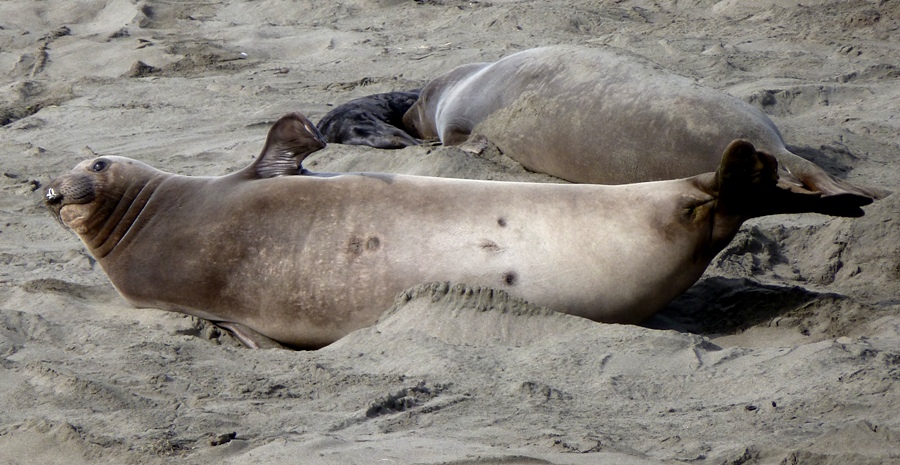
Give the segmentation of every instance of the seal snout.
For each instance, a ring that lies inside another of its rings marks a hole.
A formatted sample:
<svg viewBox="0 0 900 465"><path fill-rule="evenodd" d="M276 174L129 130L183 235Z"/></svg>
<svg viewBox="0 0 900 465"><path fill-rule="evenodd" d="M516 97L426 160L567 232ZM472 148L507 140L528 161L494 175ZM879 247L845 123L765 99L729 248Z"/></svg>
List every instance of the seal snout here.
<svg viewBox="0 0 900 465"><path fill-rule="evenodd" d="M68 174L60 177L53 181L48 187L45 192L44 201L45 206L61 221L60 215L63 208L68 205L77 204L86 204L94 200L96 196L94 182L88 176Z"/></svg>

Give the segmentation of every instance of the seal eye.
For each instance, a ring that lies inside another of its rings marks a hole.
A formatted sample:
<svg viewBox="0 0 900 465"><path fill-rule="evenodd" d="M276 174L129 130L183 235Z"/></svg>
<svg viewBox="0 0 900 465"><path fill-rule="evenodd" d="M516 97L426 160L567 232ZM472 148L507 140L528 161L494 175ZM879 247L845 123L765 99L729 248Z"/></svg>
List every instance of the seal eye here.
<svg viewBox="0 0 900 465"><path fill-rule="evenodd" d="M102 159L95 161L95 163L91 166L91 170L95 172L101 172L107 168L109 164L109 162L105 160Z"/></svg>

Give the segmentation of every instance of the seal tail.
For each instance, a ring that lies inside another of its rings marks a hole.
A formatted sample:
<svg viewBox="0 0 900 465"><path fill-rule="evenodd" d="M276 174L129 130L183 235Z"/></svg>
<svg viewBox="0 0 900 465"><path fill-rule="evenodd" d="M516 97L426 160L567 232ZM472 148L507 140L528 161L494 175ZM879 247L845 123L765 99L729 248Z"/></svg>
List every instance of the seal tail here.
<svg viewBox="0 0 900 465"><path fill-rule="evenodd" d="M812 191L793 182L779 177L778 163L773 155L759 151L748 141L739 139L732 142L724 152L722 161L717 171L715 184L718 192L718 209L724 213L742 217L746 219L775 214L814 212L833 216L848 217L859 217L865 215L861 206L871 203L871 198L849 193L839 193L827 195L820 191Z"/></svg>

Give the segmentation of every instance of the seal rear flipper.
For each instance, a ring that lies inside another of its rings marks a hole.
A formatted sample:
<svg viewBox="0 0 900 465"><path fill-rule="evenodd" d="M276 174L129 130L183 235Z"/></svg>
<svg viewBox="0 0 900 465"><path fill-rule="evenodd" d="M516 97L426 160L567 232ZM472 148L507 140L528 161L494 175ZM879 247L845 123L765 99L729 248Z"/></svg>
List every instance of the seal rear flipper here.
<svg viewBox="0 0 900 465"><path fill-rule="evenodd" d="M286 349L286 347L278 342L261 334L250 328L237 323L225 322L214 322L215 325L227 331L247 347L253 349Z"/></svg>
<svg viewBox="0 0 900 465"><path fill-rule="evenodd" d="M284 116L274 123L269 131L264 148L258 157L247 169L252 177L262 179L283 176L303 174L302 162L308 155L325 147L326 143L316 127L303 115L299 113L292 113Z"/></svg>
<svg viewBox="0 0 900 465"><path fill-rule="evenodd" d="M852 201L859 206L864 206L890 195L892 191L872 186L857 185L850 182L833 176L814 163L799 156L785 149L779 156L784 169L801 182L804 188L813 192L821 193L823 198L836 197L844 197L838 202L845 203Z"/></svg>
<svg viewBox="0 0 900 465"><path fill-rule="evenodd" d="M718 193L718 209L722 212L747 219L755 217L777 214L814 212L833 216L850 217L859 217L865 214L860 207L872 201L862 201L859 195L848 193L825 196L820 192L809 191L790 182L780 179L778 175L778 165L774 156L765 152L756 151L753 145L745 140L734 140L727 148L716 174L715 186Z"/></svg>

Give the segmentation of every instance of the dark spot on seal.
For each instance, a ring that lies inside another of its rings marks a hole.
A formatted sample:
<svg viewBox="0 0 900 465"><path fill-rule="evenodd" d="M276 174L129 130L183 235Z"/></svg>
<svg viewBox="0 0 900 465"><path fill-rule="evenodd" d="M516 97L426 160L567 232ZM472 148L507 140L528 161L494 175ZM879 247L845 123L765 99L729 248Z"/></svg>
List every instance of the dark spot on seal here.
<svg viewBox="0 0 900 465"><path fill-rule="evenodd" d="M380 247L380 239L376 236L366 237L352 236L348 242L347 253L353 255L360 255L365 251L377 251Z"/></svg>
<svg viewBox="0 0 900 465"><path fill-rule="evenodd" d="M517 279L517 274L513 271L509 271L511 272L504 273L502 277L503 281L508 285L513 285L516 283Z"/></svg>
<svg viewBox="0 0 900 465"><path fill-rule="evenodd" d="M507 223L505 219L505 218L500 217L497 221L497 224L501 227L506 227Z"/></svg>
<svg viewBox="0 0 900 465"><path fill-rule="evenodd" d="M380 245L380 241L378 237L373 236L373 237L368 238L366 242L366 250L370 251L374 251L378 249Z"/></svg>

